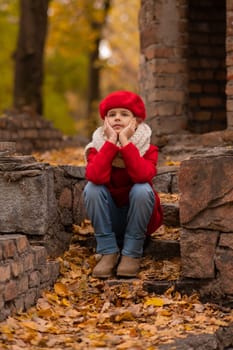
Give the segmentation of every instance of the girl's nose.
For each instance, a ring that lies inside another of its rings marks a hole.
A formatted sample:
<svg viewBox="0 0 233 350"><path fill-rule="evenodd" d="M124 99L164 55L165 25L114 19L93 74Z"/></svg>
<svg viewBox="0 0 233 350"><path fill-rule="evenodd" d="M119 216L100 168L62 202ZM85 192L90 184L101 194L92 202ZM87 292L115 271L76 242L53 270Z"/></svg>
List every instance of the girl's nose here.
<svg viewBox="0 0 233 350"><path fill-rule="evenodd" d="M120 112L117 112L115 116L115 119L120 119L121 115Z"/></svg>

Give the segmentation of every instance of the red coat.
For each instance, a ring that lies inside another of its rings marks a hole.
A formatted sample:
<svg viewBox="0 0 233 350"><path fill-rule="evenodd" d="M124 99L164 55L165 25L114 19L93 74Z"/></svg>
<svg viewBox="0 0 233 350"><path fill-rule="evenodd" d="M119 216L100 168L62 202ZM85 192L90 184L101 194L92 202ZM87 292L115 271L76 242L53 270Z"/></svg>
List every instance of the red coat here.
<svg viewBox="0 0 233 350"><path fill-rule="evenodd" d="M105 185L109 190L117 206L123 206L129 203L129 193L132 186L136 183L149 183L153 189L152 180L157 172L156 168L158 157L158 148L152 144L142 158L137 148L133 143L129 143L124 147L120 148L114 144L108 141L107 140L98 152L95 148L90 148L87 156L86 179L98 185ZM159 197L154 188L155 198L155 206L149 223L147 229L147 234L151 234L162 224L163 216ZM123 168L112 166L112 162L119 150L126 166Z"/></svg>

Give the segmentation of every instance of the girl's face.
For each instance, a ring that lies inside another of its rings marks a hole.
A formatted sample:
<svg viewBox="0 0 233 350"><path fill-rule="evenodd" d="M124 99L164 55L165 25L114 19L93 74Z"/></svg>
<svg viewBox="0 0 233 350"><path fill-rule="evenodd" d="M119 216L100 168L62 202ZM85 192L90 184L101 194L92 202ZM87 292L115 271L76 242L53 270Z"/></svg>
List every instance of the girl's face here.
<svg viewBox="0 0 233 350"><path fill-rule="evenodd" d="M133 114L130 110L122 108L116 108L109 110L105 118L107 118L109 125L115 130L117 134L119 134L121 130L122 130L129 125L130 122L135 118Z"/></svg>

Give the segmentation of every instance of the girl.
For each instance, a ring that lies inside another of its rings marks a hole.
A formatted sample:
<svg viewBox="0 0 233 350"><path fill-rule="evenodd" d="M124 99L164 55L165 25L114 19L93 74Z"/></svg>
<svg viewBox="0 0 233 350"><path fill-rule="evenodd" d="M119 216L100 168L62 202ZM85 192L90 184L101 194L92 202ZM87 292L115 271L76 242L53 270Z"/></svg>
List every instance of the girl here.
<svg viewBox="0 0 233 350"><path fill-rule="evenodd" d="M117 276L133 277L137 275L140 265L140 257L142 256L145 237L155 231L162 223L162 212L159 198L152 184L152 180L156 173L156 167L158 156L158 148L150 143L151 129L144 121L146 117L145 106L140 96L130 91L115 91L102 100L99 106L100 117L104 120L104 124L95 131L91 142L84 148L87 161L86 172L87 183L84 190L84 201L88 215L94 228L97 246L95 251L102 256L93 270L93 277L106 278L112 276L116 268Z"/></svg>

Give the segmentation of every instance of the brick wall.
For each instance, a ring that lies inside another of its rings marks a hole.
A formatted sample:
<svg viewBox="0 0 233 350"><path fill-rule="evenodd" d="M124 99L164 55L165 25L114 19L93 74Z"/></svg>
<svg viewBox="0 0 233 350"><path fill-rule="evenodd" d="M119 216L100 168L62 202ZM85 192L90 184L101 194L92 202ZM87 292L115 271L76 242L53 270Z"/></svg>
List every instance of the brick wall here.
<svg viewBox="0 0 233 350"><path fill-rule="evenodd" d="M227 103L226 107L227 111L227 120L228 128L231 129L233 128L233 1L231 0L227 0L226 2L227 6L226 31L227 38L226 39L226 51L227 55L226 59L227 73L227 82L226 89Z"/></svg>
<svg viewBox="0 0 233 350"><path fill-rule="evenodd" d="M65 145L65 141L62 132L55 128L53 126L51 122L46 120L42 117L38 115L33 115L29 113L21 113L21 114L10 112L8 112L4 115L0 116L0 141L10 141L16 142L16 151L23 154L29 154L35 151L43 151L51 149L56 149L61 147Z"/></svg>
<svg viewBox="0 0 233 350"><path fill-rule="evenodd" d="M146 103L149 124L151 124L153 131L153 142L157 144L161 136L174 134L186 130L200 133L223 129L233 124L233 103L231 98L233 90L231 81L232 73L232 17L233 5L231 0L224 1L208 0L198 2L194 0L169 0L165 1L141 0L141 7L139 15L140 43L141 50L140 71L140 91ZM228 102L226 104L226 83L227 87Z"/></svg>
<svg viewBox="0 0 233 350"><path fill-rule="evenodd" d="M0 205L1 209L0 216L0 321L16 311L23 311L35 304L42 291L53 285L59 274L59 265L56 258L68 250L72 235L72 223L80 224L86 217L84 208L82 204L82 191L85 183L83 167L65 166L52 167L47 164L36 162L34 158L30 156L9 155L0 149Z"/></svg>
<svg viewBox="0 0 233 350"><path fill-rule="evenodd" d="M42 291L46 289L54 283L58 276L59 272L59 266L58 262L52 260L48 261L46 250L43 246L31 246L27 240L26 236L17 234L5 235L0 234L0 321L4 320L4 319L16 311L23 311L34 305L40 296Z"/></svg>
<svg viewBox="0 0 233 350"><path fill-rule="evenodd" d="M186 114L188 93L187 86L187 81L188 77L187 70L187 42L188 38L187 31L187 6L186 1L181 0L177 1L170 0L166 1L161 0L155 1L151 0L147 1L142 0L139 19L141 54L140 75L140 90L146 104L148 117L148 123L152 126L153 132L153 140L156 144L157 137L166 134L170 134L186 127L187 121Z"/></svg>
<svg viewBox="0 0 233 350"><path fill-rule="evenodd" d="M225 129L226 125L226 98L225 94L226 78L226 69L225 62L226 52L225 48L226 26L226 10L225 1L211 0L207 0L199 2L193 0L189 1L188 14L189 54L188 60L189 76L189 111L188 126L190 131L199 132L206 132L216 130Z"/></svg>

